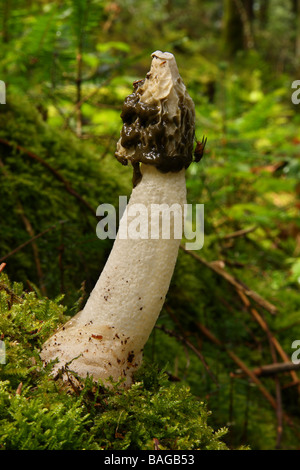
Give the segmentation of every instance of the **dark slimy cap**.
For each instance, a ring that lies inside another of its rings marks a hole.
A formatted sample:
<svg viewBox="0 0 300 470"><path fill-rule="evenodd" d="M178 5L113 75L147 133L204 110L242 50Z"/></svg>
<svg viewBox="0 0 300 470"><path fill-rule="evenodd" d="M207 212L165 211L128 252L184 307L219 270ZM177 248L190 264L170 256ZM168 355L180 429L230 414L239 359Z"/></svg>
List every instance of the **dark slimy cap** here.
<svg viewBox="0 0 300 470"><path fill-rule="evenodd" d="M121 117L123 121L123 125L120 138L117 144L116 157L124 166L130 162L133 166L137 184L140 177L139 167L140 163L153 165L162 172L176 172L188 167L193 160L193 147L195 131L195 112L194 105L179 74L175 59L172 54L158 51L152 54L152 61L151 68L145 79L133 82L134 92L126 98L122 110Z"/></svg>

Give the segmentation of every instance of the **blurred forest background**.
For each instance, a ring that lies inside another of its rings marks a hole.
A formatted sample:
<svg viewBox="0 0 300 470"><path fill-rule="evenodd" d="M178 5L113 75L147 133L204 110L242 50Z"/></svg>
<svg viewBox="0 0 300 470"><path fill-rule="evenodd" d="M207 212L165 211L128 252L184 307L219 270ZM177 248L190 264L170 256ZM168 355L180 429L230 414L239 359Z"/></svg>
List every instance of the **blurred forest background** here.
<svg viewBox="0 0 300 470"><path fill-rule="evenodd" d="M300 0L115 0L0 0L0 78L7 86L6 104L0 107L0 263L7 263L3 271L13 282L22 282L26 291L34 291L39 298L59 299L71 316L78 311L95 283L112 247L112 240L99 240L96 236L96 208L103 202L118 205L118 196L131 194L131 170L117 163L114 154L122 123L120 117L122 102L132 91L132 82L145 76L149 68L153 50L174 52L181 75L196 105L196 133L198 140L209 137L201 164L192 164L187 172L188 202L205 204L205 241L202 251L189 253L182 249L163 311L145 349L145 360L166 369L170 379L188 384L193 394L206 402L212 413L210 420L214 427L228 426L226 441L231 448L248 443L252 449L300 449L300 373L291 361L293 341L300 340L300 133L300 107L291 102L293 80L300 80Z"/></svg>

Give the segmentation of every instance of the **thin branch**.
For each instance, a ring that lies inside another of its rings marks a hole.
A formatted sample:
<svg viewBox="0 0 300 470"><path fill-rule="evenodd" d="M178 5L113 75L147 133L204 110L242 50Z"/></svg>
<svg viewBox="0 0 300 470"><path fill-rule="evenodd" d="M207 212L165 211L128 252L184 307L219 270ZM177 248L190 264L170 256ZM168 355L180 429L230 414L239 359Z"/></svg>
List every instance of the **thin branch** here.
<svg viewBox="0 0 300 470"><path fill-rule="evenodd" d="M79 138L82 136L82 119L81 102L82 98L81 94L82 76L82 53L81 46L78 51L76 56L77 66L76 88L76 100L75 104L76 112L76 133Z"/></svg>
<svg viewBox="0 0 300 470"><path fill-rule="evenodd" d="M242 24L243 24L244 36L246 40L246 45L247 49L252 49L254 46L254 40L253 35L251 29L251 23L246 10L241 0L234 0L234 1L239 12Z"/></svg>
<svg viewBox="0 0 300 470"><path fill-rule="evenodd" d="M256 230L257 228L257 226L255 226L245 229L238 230L238 231L227 234L219 238L226 239L230 239L240 237L252 232Z"/></svg>
<svg viewBox="0 0 300 470"><path fill-rule="evenodd" d="M227 348L227 346L218 339L214 335L208 328L198 322L197 325L199 329L210 341L218 346L228 354L228 355L251 380L254 384L255 383L262 394L267 400L271 406L276 412L277 408L277 404L274 398L262 383L259 379L233 351ZM283 411L283 418L288 425L293 428L298 437L300 437L298 432L295 428L294 424L291 418Z"/></svg>
<svg viewBox="0 0 300 470"><path fill-rule="evenodd" d="M226 351L229 356L243 371L258 387L261 392L265 397L274 409L276 409L276 402L272 395L268 391L257 377L235 353L226 347L224 343L223 343L217 338L214 335L208 328L198 322L197 321L197 325L201 332L212 342L221 348Z"/></svg>
<svg viewBox="0 0 300 470"><path fill-rule="evenodd" d="M256 321L261 327L266 334L269 342L271 354L273 360L273 364L277 364L277 358L276 353L278 352L283 360L287 361L288 363L289 359L281 346L278 341L271 332L267 323L264 319L262 315L255 309L251 307L249 299L241 292L238 289L237 292L242 300L245 306L250 312L253 317ZM283 431L283 420L282 397L281 387L280 380L276 374L274 378L275 382L276 403L277 405L276 409L277 425L277 431L276 448L279 449L280 447ZM298 392L300 393L299 379L295 371L291 369L291 375L294 382L298 384Z"/></svg>
<svg viewBox="0 0 300 470"><path fill-rule="evenodd" d="M42 293L45 297L47 295L47 291L44 282L44 276L42 268L39 254L39 250L34 238L35 237L35 233L30 221L26 215L23 207L19 200L17 202L17 206L19 214L22 220L26 230L28 234L31 238L31 240L33 255L36 267L39 284Z"/></svg>
<svg viewBox="0 0 300 470"><path fill-rule="evenodd" d="M275 411L277 410L277 404L274 398L258 378L235 353L226 347L224 343L222 343L219 339L215 337L211 331L207 329L203 324L197 323L197 325L202 333L212 342L217 345L226 352L231 359L236 363L251 380L254 384L255 383L262 394L267 400ZM285 413L283 413L283 417L286 422L289 426L294 428L294 424L291 418ZM297 433L297 437L300 434L295 430Z"/></svg>
<svg viewBox="0 0 300 470"><path fill-rule="evenodd" d="M33 239L32 244L32 249L35 263L36 267L39 284L42 293L45 297L47 295L47 291L44 282L44 277L40 259L38 246ZM15 202L17 209L18 214L21 218L28 235L32 238L35 236L34 230L32 226L30 221L26 215L22 204L16 192L15 193ZM4 175L9 179L11 176L10 172L6 169L1 159L0 160L0 166Z"/></svg>
<svg viewBox="0 0 300 470"><path fill-rule="evenodd" d="M247 296L251 298L259 305L273 315L275 315L277 311L277 307L272 304L263 298L257 293L249 288L243 283L230 274L218 265L219 264L209 262L195 253L186 249L182 244L180 247L184 252L188 254L199 262L207 267L225 279L229 283L237 289L243 292Z"/></svg>
<svg viewBox="0 0 300 470"><path fill-rule="evenodd" d="M292 370L296 370L300 369L300 363L284 362L282 363L275 363L264 365L263 365L252 370L252 371L255 375L259 377L260 376L266 377L275 375L292 371ZM239 375L243 373L242 369L235 372Z"/></svg>
<svg viewBox="0 0 300 470"><path fill-rule="evenodd" d="M213 381L215 383L219 386L218 382L216 378L210 369L204 357L200 351L188 340L181 335L169 329L162 325L157 325L154 327L162 331L170 336L174 337L187 346L194 352L201 361L203 364L207 372Z"/></svg>
<svg viewBox="0 0 300 470"><path fill-rule="evenodd" d="M31 238L22 244L17 247L13 250L1 258L0 257L0 262L4 261L5 260L11 256L18 252L31 243L37 239L41 237L50 231L54 229L60 224L66 223L67 221L65 220L63 221L59 221L57 224L53 225L47 229Z"/></svg>
<svg viewBox="0 0 300 470"><path fill-rule="evenodd" d="M46 161L39 156L19 145L8 141L0 137L0 143L1 143L11 148L16 148L20 153L25 155L36 161L42 165L52 173L58 181L59 181L63 184L67 192L74 197L92 213L94 217L96 212L94 208L79 194L75 191L69 182L54 168Z"/></svg>
<svg viewBox="0 0 300 470"><path fill-rule="evenodd" d="M249 300L245 297L241 291L236 291L242 300L246 308L248 308L255 321L259 324L263 331L267 334L279 355L284 362L289 362L289 358L281 346L279 342L276 337L272 334L266 322L256 309L250 308L250 304ZM297 383L300 381L297 375L294 371L291 371L291 375L294 382ZM300 387L299 392L300 394Z"/></svg>
<svg viewBox="0 0 300 470"><path fill-rule="evenodd" d="M0 266L0 273L3 271L6 265L6 263L2 263Z"/></svg>

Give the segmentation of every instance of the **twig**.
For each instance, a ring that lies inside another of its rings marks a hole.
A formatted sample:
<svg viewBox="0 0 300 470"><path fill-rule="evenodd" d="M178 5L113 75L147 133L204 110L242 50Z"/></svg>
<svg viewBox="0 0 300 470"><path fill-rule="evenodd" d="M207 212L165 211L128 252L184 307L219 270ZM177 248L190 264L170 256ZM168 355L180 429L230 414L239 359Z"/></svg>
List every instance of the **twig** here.
<svg viewBox="0 0 300 470"><path fill-rule="evenodd" d="M274 363L261 366L254 369L251 371L257 376L261 376L265 377L288 372L292 370L296 370L300 369L300 363L284 362L282 363ZM237 371L237 374L243 373L243 371L239 370L241 371Z"/></svg>
<svg viewBox="0 0 300 470"><path fill-rule="evenodd" d="M21 395L22 391L23 384L21 381L18 386L16 391L16 395Z"/></svg>
<svg viewBox="0 0 300 470"><path fill-rule="evenodd" d="M46 296L47 292L44 282L44 277L39 255L39 250L37 244L32 240L32 249L38 277L39 283L40 288L43 295ZM35 235L34 230L32 226L30 221L26 215L22 204L16 192L15 193L15 203L17 208L17 212L20 216L27 232L32 239ZM1 159L0 160L0 166L4 175L9 179L11 176L10 172L6 169Z"/></svg>
<svg viewBox="0 0 300 470"><path fill-rule="evenodd" d="M36 266L37 274L41 291L46 297L47 293L43 280L44 278L40 260L38 247L34 240L32 243L32 247L35 264ZM17 211L21 218L25 228L30 237L34 238L34 231L32 226L28 218L25 213L23 206L16 192L14 193L15 199L15 204L17 207ZM1 159L0 160L0 166L4 175L9 179L11 176L10 172L6 169Z"/></svg>
<svg viewBox="0 0 300 470"><path fill-rule="evenodd" d="M69 182L55 169L46 161L39 156L19 145L8 141L0 137L0 143L1 143L11 148L16 148L20 153L25 155L36 161L42 165L50 171L55 177L58 180L63 184L67 192L76 198L82 204L92 213L94 217L96 212L94 208L79 194L75 191Z"/></svg>
<svg viewBox="0 0 300 470"><path fill-rule="evenodd" d="M76 133L79 138L82 136L82 121L81 100L81 95L82 73L82 41L80 41L79 49L76 56L77 66L76 87L76 104L75 102L76 114L77 118L76 119Z"/></svg>
<svg viewBox="0 0 300 470"><path fill-rule="evenodd" d="M221 348L226 351L229 356L245 373L258 387L261 392L265 397L274 409L276 409L276 402L272 395L268 391L261 382L256 376L236 354L225 346L221 341L214 336L212 332L203 325L198 322L197 325L201 332L212 342L217 345Z"/></svg>
<svg viewBox="0 0 300 470"><path fill-rule="evenodd" d="M252 232L256 230L257 228L257 226L254 226L247 229L243 229L227 234L220 238L224 239L228 239L240 237Z"/></svg>
<svg viewBox="0 0 300 470"><path fill-rule="evenodd" d="M56 225L62 224L68 222L65 220L63 221L59 221L57 224L53 225L47 229L40 233L36 235L22 244L17 247L13 250L1 258L0 257L0 262L4 261L5 260L16 253L21 250L26 246L34 241L44 235L51 230L52 230L58 226Z"/></svg>
<svg viewBox="0 0 300 470"><path fill-rule="evenodd" d="M23 301L21 297L14 293L7 285L2 282L0 282L0 290L4 290L10 297L9 308L11 308L12 304L15 302L19 302L21 303Z"/></svg>
<svg viewBox="0 0 300 470"><path fill-rule="evenodd" d="M276 395L277 407L276 411L277 423L277 432L276 445L276 449L280 449L283 432L283 418L282 399L281 386L278 378L276 375L275 380Z"/></svg>
<svg viewBox="0 0 300 470"><path fill-rule="evenodd" d="M40 259L38 246L34 240L35 234L32 226L31 223L26 215L23 207L19 200L17 200L17 203L18 211L22 220L26 230L32 241L31 241L34 260L35 262L37 274L39 280L39 284L41 291L44 296L47 296L47 291L44 282L44 276L42 268Z"/></svg>
<svg viewBox="0 0 300 470"><path fill-rule="evenodd" d="M63 293L65 292L64 272L64 254L65 248L64 239L64 235L63 224L61 227L61 234L60 245L58 249L59 253L58 258L59 267L60 275L60 292Z"/></svg>
<svg viewBox="0 0 300 470"><path fill-rule="evenodd" d="M52 93L48 93L49 98L51 99L54 106L58 112L64 120L64 128L68 128L77 138L78 136L75 129L74 130L70 124L70 121L75 112L76 115L78 109L81 108L84 103L89 100L97 94L98 94L101 89L105 85L110 82L111 78L108 78L101 83L101 85L96 88L89 94L83 97L75 103L74 109L67 114L65 114L63 110L57 105L56 101L56 97ZM120 109L120 105L112 106L114 105L108 105L95 103L94 106L99 107L104 107L109 108ZM86 134L80 136L80 138L86 138ZM98 136L93 135L89 136L94 138ZM81 84L85 81L81 78ZM76 85L76 79L74 79L75 83Z"/></svg>
<svg viewBox="0 0 300 470"><path fill-rule="evenodd" d="M258 378L234 352L226 347L227 346L214 336L214 335L208 328L198 322L197 325L200 331L212 342L217 345L227 353L228 355L251 380L254 384L255 383L262 394L267 400L275 411L277 410L277 404L274 398ZM294 424L291 418L283 411L282 415L285 421L289 426L293 428L299 438L299 434L297 430L295 430Z"/></svg>
<svg viewBox="0 0 300 470"><path fill-rule="evenodd" d="M6 263L2 263L0 266L0 272L2 272L6 265Z"/></svg>
<svg viewBox="0 0 300 470"><path fill-rule="evenodd" d="M207 372L213 381L219 386L217 379L211 371L204 357L200 351L188 340L181 335L169 329L162 325L157 325L154 327L162 331L170 336L174 337L183 343L191 349L197 356L200 359L204 366Z"/></svg>
<svg viewBox="0 0 300 470"><path fill-rule="evenodd" d="M261 297L258 293L250 289L243 283L237 279L215 263L211 263L207 261L203 258L193 252L188 250L182 245L179 246L184 252L188 254L199 262L207 267L216 273L221 276L229 283L237 289L241 291L247 296L251 298L259 305L273 315L275 315L277 311L277 307Z"/></svg>
<svg viewBox="0 0 300 470"><path fill-rule="evenodd" d="M244 5L242 1L240 0L234 0L235 3L240 15L241 21L243 25L243 28L244 36L246 40L246 48L251 50L254 46L254 41L251 29L251 23Z"/></svg>
<svg viewBox="0 0 300 470"><path fill-rule="evenodd" d="M246 308L248 308L251 314L256 321L260 326L265 333L267 334L271 341L281 358L285 362L289 362L289 358L274 335L270 331L268 326L266 322L258 311L250 306L250 302L242 292L238 290L237 292L244 304ZM300 381L296 373L292 369L291 376L294 382L297 383ZM300 393L300 388L299 391Z"/></svg>
<svg viewBox="0 0 300 470"><path fill-rule="evenodd" d="M239 291L237 291L245 306L250 312L253 317L261 327L266 334L269 342L271 354L273 360L273 364L276 364L277 362L276 352L278 352L283 360L288 362L289 360L286 354L282 348L278 341L273 335L270 330L267 323L264 319L262 315L255 309L251 307L249 299L245 295ZM276 374L274 379L275 381L276 401L277 405L276 409L277 425L277 431L276 448L279 449L281 442L283 430L283 419L282 400L281 385L279 379ZM291 369L291 375L295 383L299 383L298 377L295 371ZM298 385L298 392L300 392L300 388Z"/></svg>
<svg viewBox="0 0 300 470"><path fill-rule="evenodd" d="M172 321L177 327L179 331L183 337L186 337L187 333L182 327L176 316L169 305L165 301L164 308L170 317ZM185 373L188 368L189 368L190 364L190 359L189 352L186 345L184 344L183 343L184 352L186 356L186 365L183 373Z"/></svg>
<svg viewBox="0 0 300 470"><path fill-rule="evenodd" d="M283 430L283 418L282 399L281 386L280 381L277 374L274 379L275 383L276 405L277 403L276 411L277 425L277 429L276 448L279 449L281 442ZM271 355L274 364L277 362L277 358L276 351L273 340L273 336L267 324L267 328L266 332L268 339Z"/></svg>

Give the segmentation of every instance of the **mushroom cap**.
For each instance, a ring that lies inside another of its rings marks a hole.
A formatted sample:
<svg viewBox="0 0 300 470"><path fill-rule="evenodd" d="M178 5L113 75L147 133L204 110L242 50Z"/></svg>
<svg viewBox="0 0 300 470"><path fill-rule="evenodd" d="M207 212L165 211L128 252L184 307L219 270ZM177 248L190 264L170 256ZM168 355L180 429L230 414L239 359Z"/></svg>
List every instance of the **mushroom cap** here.
<svg viewBox="0 0 300 470"><path fill-rule="evenodd" d="M176 172L188 167L193 159L193 150L195 130L195 111L194 104L180 76L174 56L168 52L155 51L152 55L152 61L150 70L147 74L145 79L134 82L134 92L126 98L123 106L121 115L123 122L120 139L117 144L116 157L122 164L127 165L129 161L133 166L141 163L153 165L162 172Z"/></svg>

